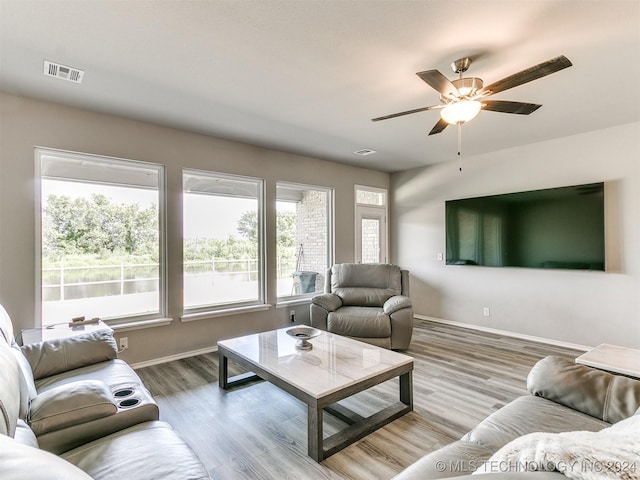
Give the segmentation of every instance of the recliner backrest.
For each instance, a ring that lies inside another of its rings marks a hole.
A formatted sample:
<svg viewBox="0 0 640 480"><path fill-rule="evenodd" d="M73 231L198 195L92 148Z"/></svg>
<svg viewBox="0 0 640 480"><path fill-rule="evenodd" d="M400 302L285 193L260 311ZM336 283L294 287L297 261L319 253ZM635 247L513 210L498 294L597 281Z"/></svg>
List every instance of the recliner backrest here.
<svg viewBox="0 0 640 480"><path fill-rule="evenodd" d="M396 265L380 264L336 264L331 269L331 292L341 298L344 305L380 307L393 296L402 294L402 277L400 268Z"/></svg>

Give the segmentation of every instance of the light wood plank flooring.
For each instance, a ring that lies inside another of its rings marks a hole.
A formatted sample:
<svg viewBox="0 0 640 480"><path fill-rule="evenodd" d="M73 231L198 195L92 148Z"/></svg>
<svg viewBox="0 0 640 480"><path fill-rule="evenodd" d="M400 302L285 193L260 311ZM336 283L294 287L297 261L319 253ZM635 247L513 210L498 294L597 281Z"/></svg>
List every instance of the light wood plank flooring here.
<svg viewBox="0 0 640 480"><path fill-rule="evenodd" d="M416 320L411 348L405 353L415 357L414 384L414 412L408 414L318 464L306 455L306 406L286 393L266 382L259 382L228 391L220 390L217 383L218 357L213 353L144 368L137 371L160 405L161 419L170 423L193 448L214 479L388 479L427 453L458 439L486 416L520 395L526 394L526 376L536 361L548 355L557 355L572 359L583 352L451 326ZM345 404L361 414L368 415L397 400L397 378L351 398ZM334 433L345 425L325 414L325 436Z"/></svg>

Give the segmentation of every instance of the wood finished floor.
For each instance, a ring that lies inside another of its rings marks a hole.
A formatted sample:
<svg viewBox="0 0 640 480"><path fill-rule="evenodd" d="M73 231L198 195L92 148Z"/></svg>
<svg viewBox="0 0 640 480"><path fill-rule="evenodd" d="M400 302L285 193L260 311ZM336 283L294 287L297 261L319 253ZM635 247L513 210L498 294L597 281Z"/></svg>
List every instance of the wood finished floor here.
<svg viewBox="0 0 640 480"><path fill-rule="evenodd" d="M535 362L550 354L573 359L582 352L416 319L411 347L406 353L415 359L413 378L415 410L318 464L307 456L306 405L265 381L226 391L220 390L217 383L218 359L216 352L140 369L138 373L159 404L161 419L171 424L195 451L214 479L389 479L425 454L458 439L486 416L520 395L526 394L526 375ZM368 415L397 400L398 384L397 378L350 398L345 405L361 414ZM324 436L333 434L345 425L325 414Z"/></svg>

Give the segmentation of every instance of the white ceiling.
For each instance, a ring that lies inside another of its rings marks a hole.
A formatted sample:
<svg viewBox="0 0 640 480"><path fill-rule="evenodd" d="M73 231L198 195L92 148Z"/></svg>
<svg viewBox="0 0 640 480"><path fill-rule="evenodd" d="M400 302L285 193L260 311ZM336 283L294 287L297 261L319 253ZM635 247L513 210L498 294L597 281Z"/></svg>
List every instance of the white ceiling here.
<svg viewBox="0 0 640 480"><path fill-rule="evenodd" d="M414 74L419 71L437 68L451 79L450 62L465 55L476 59L467 74L482 78L486 84L562 54L568 57L575 66L496 95L495 99L542 103L543 107L528 117L484 111L462 129L463 155L479 154L640 120L640 0L272 0L148 1L60 0L54 1L0 0L0 88L5 91L321 158L390 172L456 159L457 132L452 126L439 135L426 136L440 116L436 110L373 123L370 118L438 103L438 94ZM42 75L44 59L86 70L81 86ZM364 158L351 153L364 147L379 153Z"/></svg>

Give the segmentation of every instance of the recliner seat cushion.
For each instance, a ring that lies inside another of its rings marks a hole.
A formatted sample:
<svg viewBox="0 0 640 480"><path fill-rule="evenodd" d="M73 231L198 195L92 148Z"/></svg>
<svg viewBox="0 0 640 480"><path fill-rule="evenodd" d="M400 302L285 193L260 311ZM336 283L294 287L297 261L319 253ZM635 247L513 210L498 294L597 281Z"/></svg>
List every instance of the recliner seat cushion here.
<svg viewBox="0 0 640 480"><path fill-rule="evenodd" d="M199 480L211 479L204 467L191 449L167 423L155 421L137 425L115 433L78 447L61 455L62 458L70 462L88 474L95 480L120 480L130 478L138 480L154 480L178 478L182 480Z"/></svg>
<svg viewBox="0 0 640 480"><path fill-rule="evenodd" d="M23 444L12 438L0 434L0 477L4 480L92 480L90 476L73 465L54 455L29 445Z"/></svg>
<svg viewBox="0 0 640 480"><path fill-rule="evenodd" d="M341 307L337 311L329 313L327 320L328 331L337 334L351 337L374 338L385 338L391 336L391 322L389 316L385 314L381 308L369 307Z"/></svg>
<svg viewBox="0 0 640 480"><path fill-rule="evenodd" d="M93 364L60 373L44 378L36 380L35 383L38 394L61 385L77 381L86 380L101 380L112 388L116 386L124 386L141 383L140 379L133 369L125 362L119 359L115 359L110 361Z"/></svg>

